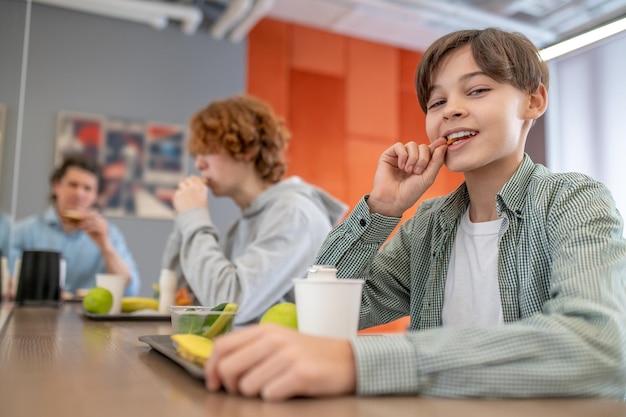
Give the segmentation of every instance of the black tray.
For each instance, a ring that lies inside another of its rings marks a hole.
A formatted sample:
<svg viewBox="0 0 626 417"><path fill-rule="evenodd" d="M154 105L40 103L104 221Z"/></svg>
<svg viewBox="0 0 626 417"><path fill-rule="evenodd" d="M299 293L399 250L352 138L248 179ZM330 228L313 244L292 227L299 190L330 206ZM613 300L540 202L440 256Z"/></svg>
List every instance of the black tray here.
<svg viewBox="0 0 626 417"><path fill-rule="evenodd" d="M173 361L185 369L189 374L198 379L204 379L204 371L202 367L194 363L184 359L177 355L172 341L169 335L145 335L138 338L141 342L148 344L151 348L157 351Z"/></svg>

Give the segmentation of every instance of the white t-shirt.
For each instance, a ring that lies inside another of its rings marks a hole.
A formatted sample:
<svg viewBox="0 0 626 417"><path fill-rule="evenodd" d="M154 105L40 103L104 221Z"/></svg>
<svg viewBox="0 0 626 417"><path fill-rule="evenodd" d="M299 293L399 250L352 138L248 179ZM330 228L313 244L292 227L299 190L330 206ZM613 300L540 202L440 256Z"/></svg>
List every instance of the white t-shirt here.
<svg viewBox="0 0 626 417"><path fill-rule="evenodd" d="M503 219L478 223L472 223L469 218L469 211L466 211L460 223L454 244L449 266L445 287L445 291L442 314L442 322L444 326L459 325L470 325L489 326L503 323L503 315L497 273L498 245L498 234Z"/></svg>

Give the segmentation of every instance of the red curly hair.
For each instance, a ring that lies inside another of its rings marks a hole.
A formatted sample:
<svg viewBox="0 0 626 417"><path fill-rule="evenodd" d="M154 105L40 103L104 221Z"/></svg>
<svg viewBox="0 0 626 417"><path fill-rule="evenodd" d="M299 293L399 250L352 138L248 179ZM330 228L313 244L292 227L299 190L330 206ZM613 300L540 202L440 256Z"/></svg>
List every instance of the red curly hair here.
<svg viewBox="0 0 626 417"><path fill-rule="evenodd" d="M285 154L290 137L290 133L281 118L277 117L271 107L265 102L255 97L248 95L238 95L226 99L212 102L206 107L195 114L190 120L190 137L187 146L191 155L211 154L223 149L235 159L240 161L244 159L254 161L255 169L263 180L272 183L278 182L287 169L287 162Z"/></svg>

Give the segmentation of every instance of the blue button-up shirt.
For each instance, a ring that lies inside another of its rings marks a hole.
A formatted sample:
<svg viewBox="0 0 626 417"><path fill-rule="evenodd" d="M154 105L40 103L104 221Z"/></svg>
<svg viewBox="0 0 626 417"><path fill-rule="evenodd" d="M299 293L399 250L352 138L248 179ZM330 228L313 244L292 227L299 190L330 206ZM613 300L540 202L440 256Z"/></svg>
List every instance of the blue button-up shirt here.
<svg viewBox="0 0 626 417"><path fill-rule="evenodd" d="M12 270L16 260L24 250L45 250L61 252L63 258L66 262L66 276L64 290L74 292L78 289L95 287L95 274L106 272L104 260L99 248L87 234L80 229L70 234L64 231L55 208L51 206L40 215L28 217L17 222L15 226L10 261ZM131 280L125 292L125 296L133 296L138 294L141 285L140 278L136 264L119 229L113 224L109 222L108 227L109 236L114 248L129 268Z"/></svg>

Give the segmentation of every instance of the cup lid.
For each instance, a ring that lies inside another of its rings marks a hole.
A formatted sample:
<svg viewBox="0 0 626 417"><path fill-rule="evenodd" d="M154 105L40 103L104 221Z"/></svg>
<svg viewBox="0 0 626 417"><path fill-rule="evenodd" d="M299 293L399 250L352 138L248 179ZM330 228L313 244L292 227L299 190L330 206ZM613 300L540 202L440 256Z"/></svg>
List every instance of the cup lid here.
<svg viewBox="0 0 626 417"><path fill-rule="evenodd" d="M332 265L320 264L316 264L309 266L307 270L308 273L324 273L337 272L337 268L336 267Z"/></svg>

